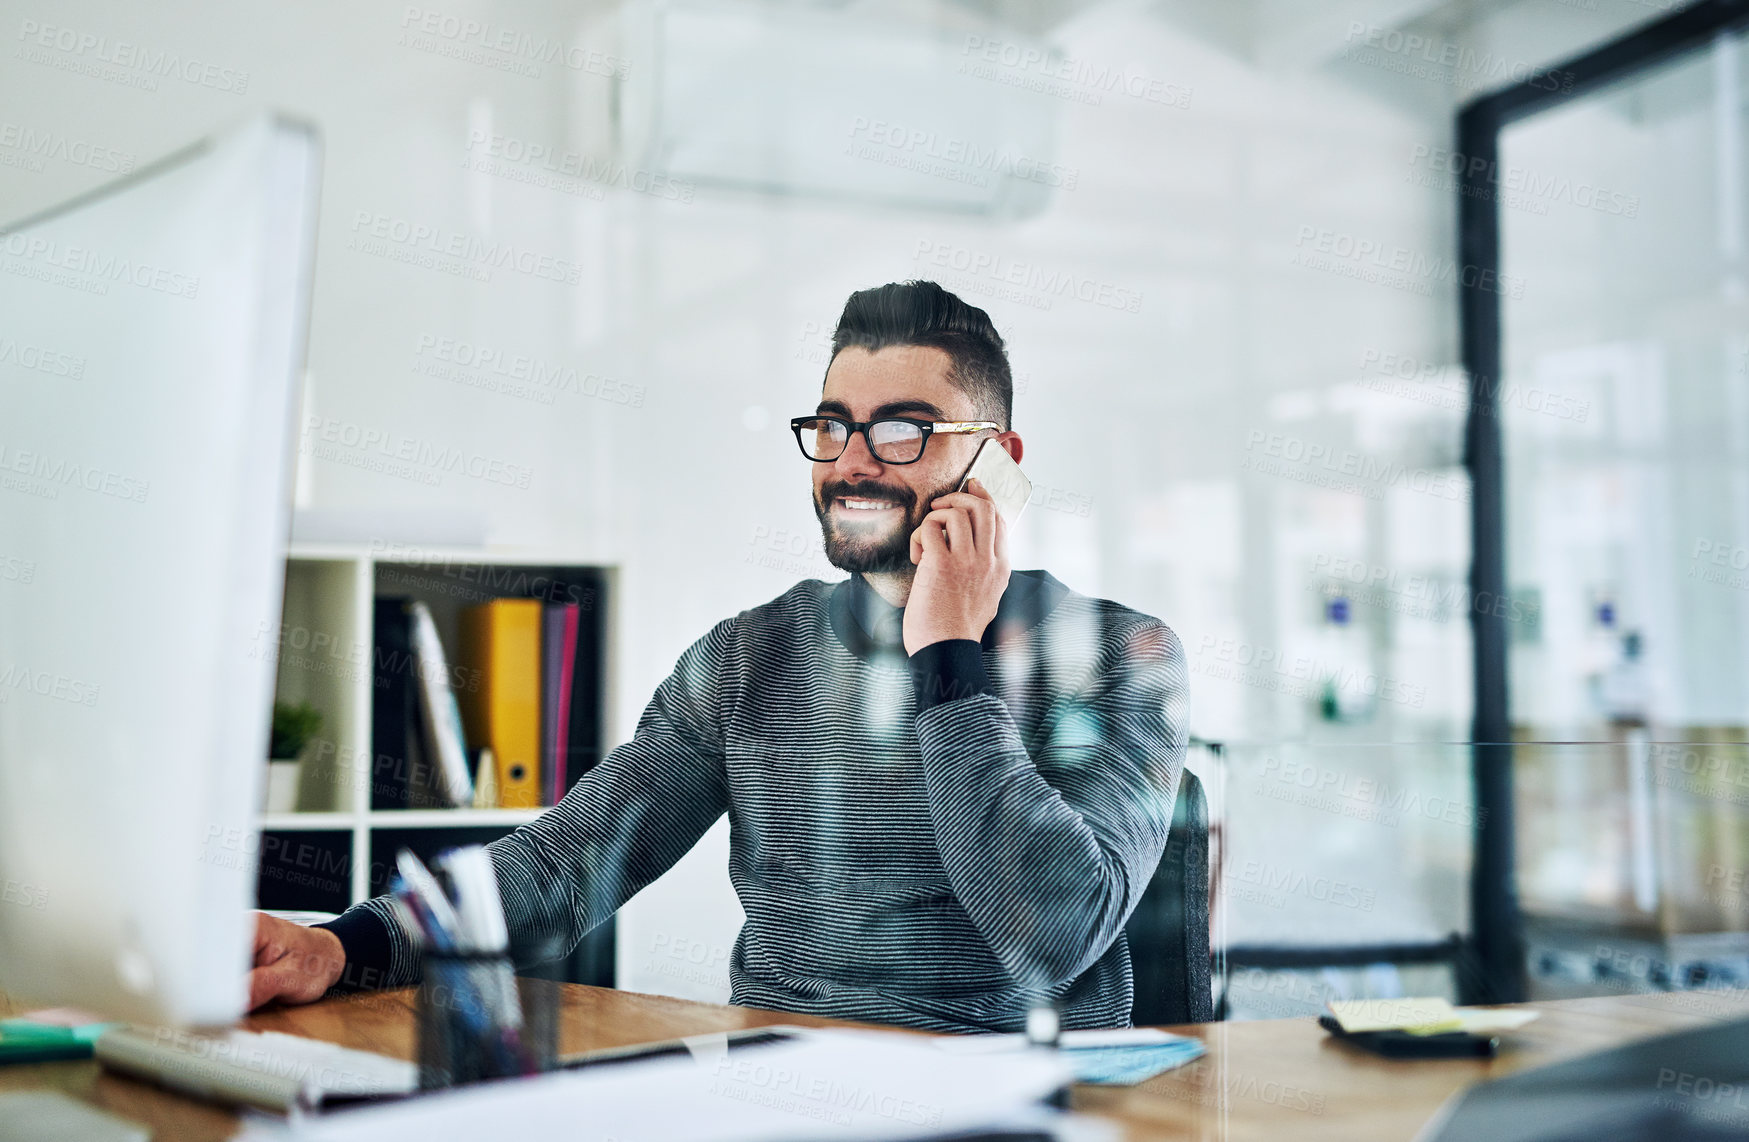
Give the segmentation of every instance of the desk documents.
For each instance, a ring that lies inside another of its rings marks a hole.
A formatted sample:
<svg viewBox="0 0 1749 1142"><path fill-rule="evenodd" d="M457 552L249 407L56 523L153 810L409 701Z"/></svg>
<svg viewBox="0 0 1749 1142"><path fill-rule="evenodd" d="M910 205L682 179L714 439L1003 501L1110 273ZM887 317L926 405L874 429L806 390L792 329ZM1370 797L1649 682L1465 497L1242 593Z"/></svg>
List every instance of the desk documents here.
<svg viewBox="0 0 1749 1142"><path fill-rule="evenodd" d="M1535 1019L1538 1012L1528 1009L1455 1008L1444 998L1387 998L1356 1000L1334 1000L1326 1004L1345 1032L1350 1034L1398 1029L1416 1035L1433 1035L1451 1032L1490 1034L1519 1029Z"/></svg>
<svg viewBox="0 0 1749 1142"><path fill-rule="evenodd" d="M1200 1039L1173 1034L1156 1028L1123 1028L1098 1030L1073 1030L1062 1033L1058 1047L1060 1057L1071 1069L1076 1082L1103 1085L1133 1085L1202 1057L1207 1049ZM1020 1034L943 1037L935 1042L938 1050L955 1055L1000 1055L1029 1049L1026 1037Z"/></svg>
<svg viewBox="0 0 1749 1142"><path fill-rule="evenodd" d="M1069 1068L1051 1051L957 1057L936 1050L928 1038L893 1032L797 1029L796 1037L731 1051L724 1033L686 1039L688 1055L494 1082L427 1094L395 1103L346 1109L316 1117L250 1121L242 1137L253 1142L284 1137L336 1142L391 1142L442 1137L516 1138L518 1142L688 1139L694 1142L806 1139L876 1140L943 1135L1005 1123L1071 1080Z"/></svg>
<svg viewBox="0 0 1749 1142"><path fill-rule="evenodd" d="M320 1139L477 1136L535 1142L559 1119L567 1138L597 1139L615 1128L626 1142L649 1142L655 1135L715 1139L756 1133L854 1141L867 1117L893 1133L927 1137L1029 1090L993 1089L925 1037L860 1028L929 1053L896 1069L860 1053L835 1091L825 1072L769 1052L780 1044L735 1046L731 1038L791 1026L860 1030L816 1017L562 984L561 1057L573 1060L681 1038L692 1043L659 1062L678 1066L681 1078L654 1079L639 1065L596 1065L563 1075L549 1096L549 1078L514 1080L387 1105L336 1110L292 1124L262 1114L242 1116L118 1074L102 1074L93 1059L0 1069L0 1093L54 1090L148 1128L159 1142L233 1142L239 1129L256 1139L305 1136ZM1649 1045L1658 1035L1723 1028L1749 1016L1749 990L1723 987L1704 990L1545 1002L1513 1009L1541 1015L1510 1034L1510 1044L1495 1058L1387 1059L1333 1040L1314 1020L1303 1018L1211 1024L1186 1031L1204 1043L1206 1056L1136 1085L1076 1086L1071 1117L1050 1119L1049 1133L1081 1140L1102 1127L1129 1138L1288 1139L1367 1142L1431 1137L1442 1123L1464 1132L1440 1136L1501 1142L1513 1133L1468 1133L1469 1110L1456 1115L1454 1095L1485 1081L1586 1060L1597 1052L1648 1043L1641 1079L1663 1111L1686 1106L1705 1124L1749 1138L1749 1119L1736 1118L1749 1099L1749 1044L1729 1039L1710 1051ZM416 1057L415 991L340 997L252 1014L244 1026L326 1040L404 1060ZM548 1127L526 1128L518 1105L539 1102ZM1489 1084L1475 1089L1476 1110L1513 1089ZM919 1126L932 1098L940 1100L942 1126ZM0 994L0 1018L29 1011ZM1036 1065L1024 1055L998 1057L1005 1068ZM1605 1128L1581 1136L1614 1140L1624 1131ZM734 1070L762 1058L772 1070ZM1024 1086L1043 1089L1058 1079L1048 1075ZM1658 1133L1659 1142L1678 1142L1673 1130ZM701 1112L713 1119L694 1130Z"/></svg>

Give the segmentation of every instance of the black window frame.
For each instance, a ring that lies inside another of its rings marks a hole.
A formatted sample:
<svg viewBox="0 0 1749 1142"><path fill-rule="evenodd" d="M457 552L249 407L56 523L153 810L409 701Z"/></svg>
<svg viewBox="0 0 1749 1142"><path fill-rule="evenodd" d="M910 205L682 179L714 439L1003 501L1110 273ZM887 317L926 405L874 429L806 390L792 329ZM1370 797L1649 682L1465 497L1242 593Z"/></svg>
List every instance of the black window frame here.
<svg viewBox="0 0 1749 1142"><path fill-rule="evenodd" d="M1465 437L1465 464L1472 482L1472 563L1469 582L1472 598L1507 598L1505 485L1498 401L1501 368L1500 213L1496 181L1500 134L1506 127L1708 47L1718 37L1749 25L1749 0L1700 0L1555 67L1540 71L1516 85L1476 98L1461 108L1456 120L1456 149L1466 160L1458 185L1461 349L1462 363L1471 382ZM1522 1002L1526 993L1524 934L1516 881L1512 740L1509 701L1509 638L1506 614L1471 606L1475 706L1472 725L1474 801L1477 808L1470 893L1472 931L1467 970L1459 973L1460 998L1467 1003Z"/></svg>

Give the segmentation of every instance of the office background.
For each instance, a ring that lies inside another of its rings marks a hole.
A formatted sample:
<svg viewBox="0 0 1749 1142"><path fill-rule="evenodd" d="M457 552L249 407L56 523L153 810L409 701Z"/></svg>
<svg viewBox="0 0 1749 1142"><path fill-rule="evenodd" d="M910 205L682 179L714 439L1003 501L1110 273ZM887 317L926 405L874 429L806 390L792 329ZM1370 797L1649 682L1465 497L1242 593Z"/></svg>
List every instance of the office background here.
<svg viewBox="0 0 1749 1142"><path fill-rule="evenodd" d="M1457 0L827 3L42 4L0 4L0 217L20 217L267 106L312 118L325 135L326 183L296 487L301 537L363 539L394 553L471 543L569 551L620 570L611 739L621 740L678 654L713 623L809 577L830 578L787 419L816 401L832 325L849 291L890 280L932 278L990 312L1009 341L1035 502L1014 538L1016 562L1162 617L1183 639L1191 674L1191 729L1218 800L1222 942L1238 947L1429 946L1470 928L1472 615L1481 607L1507 623L1514 737L1618 744L1520 749L1519 873L1526 904L1642 934L1586 940L1637 955L1645 928L1743 930L1745 762L1735 743L1749 720L1748 334L1743 309L1743 51L1733 39L1508 129L1495 168L1502 252L1490 283L1504 314L1500 398L1508 522L1506 591L1473 595L1459 296L1485 269L1459 256L1458 108L1496 88L1565 82L1562 63L1672 12L1662 0ZM739 912L726 877L727 823L620 917L619 986L721 1001ZM1235 973L1234 1014L1298 1014L1336 995L1451 988L1452 968L1437 962ZM1675 788L1710 764L1726 783L1682 790L1720 831L1697 850L1658 847L1678 808L1633 790ZM1550 936L1550 988L1571 945ZM1664 883L1695 889L1677 917Z"/></svg>

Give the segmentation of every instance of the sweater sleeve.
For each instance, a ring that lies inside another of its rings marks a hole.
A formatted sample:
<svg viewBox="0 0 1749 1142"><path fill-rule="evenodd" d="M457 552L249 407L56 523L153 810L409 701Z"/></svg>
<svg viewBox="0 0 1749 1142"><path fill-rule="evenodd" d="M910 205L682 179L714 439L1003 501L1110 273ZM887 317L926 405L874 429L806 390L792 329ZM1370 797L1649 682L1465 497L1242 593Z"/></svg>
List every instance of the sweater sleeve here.
<svg viewBox="0 0 1749 1142"><path fill-rule="evenodd" d="M519 966L560 958L634 894L674 865L728 808L720 716L721 680L736 620L721 623L685 652L645 709L632 739L612 751L541 816L488 846L505 912L513 957ZM356 905L327 926L340 938L348 960L340 988L404 986L419 980L418 947L384 897Z"/></svg>
<svg viewBox="0 0 1749 1142"><path fill-rule="evenodd" d="M1181 647L1169 628L1154 622L1127 633L1086 682L1057 701L1028 752L1005 702L961 671L959 687L918 674L918 687L967 696L919 704L917 728L937 848L960 903L1017 985L1046 992L1065 986L1092 965L1114 941L1149 882L1165 846L1184 749L1186 677Z"/></svg>

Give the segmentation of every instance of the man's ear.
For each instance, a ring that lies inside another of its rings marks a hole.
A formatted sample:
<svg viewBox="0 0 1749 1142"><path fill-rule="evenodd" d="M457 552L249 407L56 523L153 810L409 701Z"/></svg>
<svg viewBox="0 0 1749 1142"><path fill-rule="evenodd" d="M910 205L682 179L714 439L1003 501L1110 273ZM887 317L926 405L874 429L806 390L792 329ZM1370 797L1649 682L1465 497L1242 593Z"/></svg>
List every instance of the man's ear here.
<svg viewBox="0 0 1749 1142"><path fill-rule="evenodd" d="M1011 430L1000 433L995 439L1008 453L1017 464L1021 462L1024 449L1021 437Z"/></svg>

